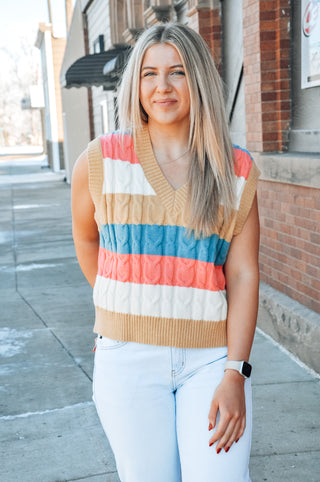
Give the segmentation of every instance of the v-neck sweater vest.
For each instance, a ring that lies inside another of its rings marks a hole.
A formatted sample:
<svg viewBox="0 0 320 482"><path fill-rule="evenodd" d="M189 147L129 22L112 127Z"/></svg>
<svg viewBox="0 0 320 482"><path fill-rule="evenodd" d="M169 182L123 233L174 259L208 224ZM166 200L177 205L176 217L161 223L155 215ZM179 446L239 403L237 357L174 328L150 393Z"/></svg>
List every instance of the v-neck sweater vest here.
<svg viewBox="0 0 320 482"><path fill-rule="evenodd" d="M256 190L259 172L248 151L235 147L235 169L237 202L230 221L227 225L223 222L223 206L220 206L219 222L209 237L197 240L193 235L187 233L188 217L186 206L187 186L174 190L164 176L154 156L147 126L143 127L134 146L133 139L128 133L122 137L119 132L109 133L94 140L88 145L89 175L89 188L95 207L95 218L100 234L98 269L93 295L96 314L94 332L112 339L157 345L190 348L226 346L227 342L226 330L227 302L223 268L233 235L240 233L250 210Z"/></svg>

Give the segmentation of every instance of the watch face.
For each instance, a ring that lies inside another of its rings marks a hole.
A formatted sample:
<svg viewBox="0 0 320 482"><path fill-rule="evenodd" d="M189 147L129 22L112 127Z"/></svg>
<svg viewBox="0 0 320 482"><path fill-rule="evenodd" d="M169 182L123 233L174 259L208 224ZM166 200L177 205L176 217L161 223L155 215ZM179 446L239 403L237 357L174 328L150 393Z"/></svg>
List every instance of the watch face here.
<svg viewBox="0 0 320 482"><path fill-rule="evenodd" d="M252 367L249 363L245 362L244 361L242 368L242 372L245 377L249 378L251 374Z"/></svg>

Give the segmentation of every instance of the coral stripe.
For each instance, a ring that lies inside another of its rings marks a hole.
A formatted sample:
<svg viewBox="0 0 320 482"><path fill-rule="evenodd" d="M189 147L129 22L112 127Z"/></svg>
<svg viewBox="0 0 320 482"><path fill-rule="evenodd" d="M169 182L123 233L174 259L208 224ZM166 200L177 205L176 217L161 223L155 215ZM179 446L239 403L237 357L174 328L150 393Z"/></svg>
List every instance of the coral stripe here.
<svg viewBox="0 0 320 482"><path fill-rule="evenodd" d="M235 159L236 161L234 164L234 171L236 176L239 177L243 177L246 181L248 177L252 166L253 161L251 156L249 152L247 150L243 149L238 146L234 146Z"/></svg>
<svg viewBox="0 0 320 482"><path fill-rule="evenodd" d="M127 134L123 135L123 144L121 141L121 134L118 132L113 132L100 137L103 158L107 158L125 160L124 162L129 162L132 164L141 164L135 152L133 142L133 137Z"/></svg>
<svg viewBox="0 0 320 482"><path fill-rule="evenodd" d="M121 254L112 252L100 247L99 254L99 266L98 275L107 278L123 282L146 284L189 287L214 291L225 290L225 279L222 266L215 267L213 263L210 263L184 258L154 255Z"/></svg>

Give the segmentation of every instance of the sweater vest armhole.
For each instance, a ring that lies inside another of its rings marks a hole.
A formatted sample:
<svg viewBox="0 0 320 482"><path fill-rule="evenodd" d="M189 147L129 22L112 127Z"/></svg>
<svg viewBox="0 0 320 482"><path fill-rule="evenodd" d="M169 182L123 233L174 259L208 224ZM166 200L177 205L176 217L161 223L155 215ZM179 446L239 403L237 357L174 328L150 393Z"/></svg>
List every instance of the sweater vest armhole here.
<svg viewBox="0 0 320 482"><path fill-rule="evenodd" d="M95 219L97 223L99 231L100 231L101 224L105 223L106 214L106 210L103 193L104 174L103 169L103 160L100 137L97 137L88 144L87 152L88 156L89 182L89 191L95 206Z"/></svg>
<svg viewBox="0 0 320 482"><path fill-rule="evenodd" d="M257 190L258 179L260 175L260 171L257 167L253 161L252 165L241 199L233 235L237 235L241 232L250 211L254 198L255 194Z"/></svg>

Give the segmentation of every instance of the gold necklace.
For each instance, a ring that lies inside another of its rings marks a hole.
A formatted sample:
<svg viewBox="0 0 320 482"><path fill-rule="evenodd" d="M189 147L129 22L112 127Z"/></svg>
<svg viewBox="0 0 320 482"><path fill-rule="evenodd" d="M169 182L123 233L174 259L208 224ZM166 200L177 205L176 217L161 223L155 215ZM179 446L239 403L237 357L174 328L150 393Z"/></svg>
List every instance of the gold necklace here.
<svg viewBox="0 0 320 482"><path fill-rule="evenodd" d="M162 162L161 164L163 165L175 162L186 155L189 151L189 149L187 150L182 154L176 158L174 159L172 159L166 162Z"/></svg>

